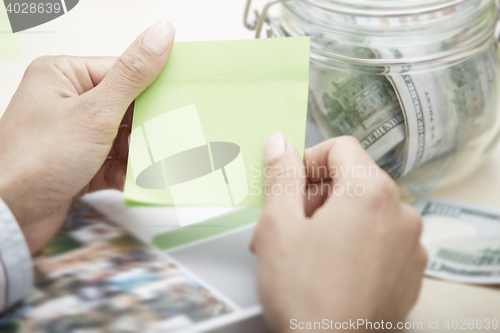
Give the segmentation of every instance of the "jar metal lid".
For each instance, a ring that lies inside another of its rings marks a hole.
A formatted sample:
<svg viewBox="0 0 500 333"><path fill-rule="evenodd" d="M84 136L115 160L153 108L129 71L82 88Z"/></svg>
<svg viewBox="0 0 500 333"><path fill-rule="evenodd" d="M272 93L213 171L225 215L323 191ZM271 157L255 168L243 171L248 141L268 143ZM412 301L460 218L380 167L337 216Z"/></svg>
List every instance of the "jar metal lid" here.
<svg viewBox="0 0 500 333"><path fill-rule="evenodd" d="M265 21L271 26L267 13L270 8L277 4L298 4L336 15L342 15L354 17L362 17L379 19L384 22L393 18L398 21L397 17L415 17L421 15L427 15L424 17L436 17L436 13L444 13L443 17L447 17L463 6L469 6L474 0L417 0L399 1L383 0L377 1L369 0L279 0L267 3L260 14L256 12L257 20L252 24L247 21L250 8L251 0L247 0L244 19L246 27L252 30L256 30L255 38L259 38ZM403 58L380 59L376 58L366 59L327 50L316 47L311 47L311 52L323 57L368 66L383 66L400 65L412 63L423 63L446 58L475 49L493 37L496 27L495 23L485 27L474 38L470 38L467 42L452 48L417 57ZM493 1L486 1L477 0L481 7L475 7L476 14L490 12L490 21L498 22L498 10L492 11ZM271 36L271 29L268 29L268 36Z"/></svg>
<svg viewBox="0 0 500 333"><path fill-rule="evenodd" d="M328 58L355 63L357 64L371 66L385 66L404 65L409 63L416 64L447 58L460 53L476 48L491 38L494 32L496 27L492 26L487 33L484 34L479 38L467 45L435 55L431 55L424 57L420 57L417 59L377 59L364 59L351 57L338 54L327 53L317 49L311 49L311 51L317 54Z"/></svg>
<svg viewBox="0 0 500 333"><path fill-rule="evenodd" d="M442 11L464 3L470 0L447 0L435 5L436 1L375 1L352 1L338 0L334 2L322 2L314 0L299 0L303 2L320 9L341 14L371 17L393 17L419 15L435 12Z"/></svg>

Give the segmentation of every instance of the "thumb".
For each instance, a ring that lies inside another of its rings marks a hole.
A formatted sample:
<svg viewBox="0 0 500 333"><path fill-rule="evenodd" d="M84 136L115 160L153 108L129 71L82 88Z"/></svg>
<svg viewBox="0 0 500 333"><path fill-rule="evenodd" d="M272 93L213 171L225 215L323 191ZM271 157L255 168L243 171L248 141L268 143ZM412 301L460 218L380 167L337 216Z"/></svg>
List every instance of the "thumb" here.
<svg viewBox="0 0 500 333"><path fill-rule="evenodd" d="M265 146L264 155L265 165L264 174L265 178L264 183L264 193L263 214L269 213L271 216L275 212L280 212L280 214L287 212L299 217L305 216L304 205L304 196L306 192L306 170L298 152L294 145L280 132L274 132L268 139Z"/></svg>
<svg viewBox="0 0 500 333"><path fill-rule="evenodd" d="M93 101L93 105L98 103L99 107L98 113L110 112L113 119L119 124L126 110L139 94L145 90L159 75L166 63L172 50L175 32L175 29L169 21L164 20L158 22L150 27L140 35L136 39L118 59L110 69L105 77L94 89L90 90L86 97Z"/></svg>
<svg viewBox="0 0 500 333"><path fill-rule="evenodd" d="M275 223L286 228L290 228L289 219L305 217L304 198L306 186L306 171L304 165L296 148L281 132L275 132L269 136L266 142L264 150L264 160L265 164L264 173L264 199L261 216L255 230L254 235L250 243L250 251L256 253L258 245L265 236L265 243L272 243L269 237L274 238L273 233L269 231L269 226ZM287 223L284 227L282 223Z"/></svg>

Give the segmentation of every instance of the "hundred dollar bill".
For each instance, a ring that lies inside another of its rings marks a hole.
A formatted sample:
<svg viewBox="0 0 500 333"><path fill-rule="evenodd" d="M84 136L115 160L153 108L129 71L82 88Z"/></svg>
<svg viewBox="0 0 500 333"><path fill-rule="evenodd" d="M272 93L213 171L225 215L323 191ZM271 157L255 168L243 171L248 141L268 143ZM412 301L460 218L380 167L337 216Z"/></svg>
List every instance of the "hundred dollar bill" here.
<svg viewBox="0 0 500 333"><path fill-rule="evenodd" d="M436 68L424 71L408 66L393 66L385 68L385 72L377 74L360 74L350 71L335 70L315 63L311 68L311 78L310 109L313 117L325 137L332 137L340 135L352 135L359 139L362 145L377 163L386 169L394 178L398 178L433 160L446 160L447 163L436 163L427 168L428 178L438 179L455 155L469 142L487 131L494 124L498 94L497 73L498 51L495 43L482 54L449 67ZM373 45L377 48L369 58L379 57L390 59L404 57L398 50L385 49L379 45Z"/></svg>
<svg viewBox="0 0 500 333"><path fill-rule="evenodd" d="M411 67L392 67L387 76L393 84L401 104L406 122L406 146L407 156L402 175L406 175L413 170L431 160L454 151L458 151L463 146L483 133L493 126L496 109L496 93L491 91L496 88L495 63L498 59L496 45L481 55L451 67L442 69L437 69L429 73L414 72Z"/></svg>
<svg viewBox="0 0 500 333"><path fill-rule="evenodd" d="M310 107L313 118L325 137L333 137L343 135L350 135L356 137L372 158L376 161L388 154L392 149L405 140L405 121L398 98L389 80L384 75L359 75L349 72L332 70L315 64L310 70Z"/></svg>
<svg viewBox="0 0 500 333"><path fill-rule="evenodd" d="M458 123L455 110L449 106L450 94L450 85L445 82L448 74L447 68L440 70L416 70L410 65L394 65L386 68L385 74L396 92L405 120L405 139L404 156L398 156L392 161L390 173L399 177L406 175L419 166L446 152L457 140L458 134L456 130L450 131L450 127L455 129ZM382 43L375 39L372 43L372 47L376 48L378 53L385 59L398 59L405 56L400 50L385 48ZM413 39L412 43L418 42Z"/></svg>
<svg viewBox="0 0 500 333"><path fill-rule="evenodd" d="M453 201L433 199L425 199L417 202L414 207L421 212L424 223L424 230L421 240L429 255L429 261L426 271L427 275L448 280L467 283L484 284L500 284L500 211L494 209Z"/></svg>
<svg viewBox="0 0 500 333"><path fill-rule="evenodd" d="M406 68L396 74L389 73L388 77L393 85L401 104L406 121L406 159L401 175L405 175L417 167L447 151L457 139L457 130L448 130L457 126L456 112L450 106L448 102L451 98L446 95L451 92L441 88L445 77L426 74L419 74L409 75L410 68Z"/></svg>

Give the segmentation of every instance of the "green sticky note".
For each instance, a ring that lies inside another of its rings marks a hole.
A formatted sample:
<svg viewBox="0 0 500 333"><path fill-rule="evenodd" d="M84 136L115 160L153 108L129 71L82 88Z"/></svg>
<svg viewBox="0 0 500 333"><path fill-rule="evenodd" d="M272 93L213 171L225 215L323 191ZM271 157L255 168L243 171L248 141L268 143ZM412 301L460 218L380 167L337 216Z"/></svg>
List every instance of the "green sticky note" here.
<svg viewBox="0 0 500 333"><path fill-rule="evenodd" d="M257 221L261 212L260 207L245 207L220 216L208 219L194 226L189 226L185 228L181 228L156 235L152 240L152 245L161 250L170 250L192 243L216 236L251 224Z"/></svg>
<svg viewBox="0 0 500 333"><path fill-rule="evenodd" d="M266 139L275 131L281 131L293 142L302 155L304 149L308 95L309 61L309 37L253 40L175 43L168 63L155 82L136 99L131 138L126 183L124 192L127 205L154 205L183 207L200 206L260 206L263 198L263 150Z"/></svg>

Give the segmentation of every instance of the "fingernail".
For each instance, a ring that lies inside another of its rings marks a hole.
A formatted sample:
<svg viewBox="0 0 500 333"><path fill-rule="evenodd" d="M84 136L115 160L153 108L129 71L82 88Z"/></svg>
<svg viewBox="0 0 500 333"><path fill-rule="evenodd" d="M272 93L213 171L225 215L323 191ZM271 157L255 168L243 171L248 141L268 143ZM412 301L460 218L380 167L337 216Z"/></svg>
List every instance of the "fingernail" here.
<svg viewBox="0 0 500 333"><path fill-rule="evenodd" d="M264 152L264 162L268 165L274 162L279 159L284 155L286 150L284 138L283 134L280 132L275 132L270 135L266 142Z"/></svg>
<svg viewBox="0 0 500 333"><path fill-rule="evenodd" d="M156 23L148 29L142 41L144 46L150 51L154 54L158 56L162 55L167 49L172 42L175 32L173 25L167 20L163 20Z"/></svg>

